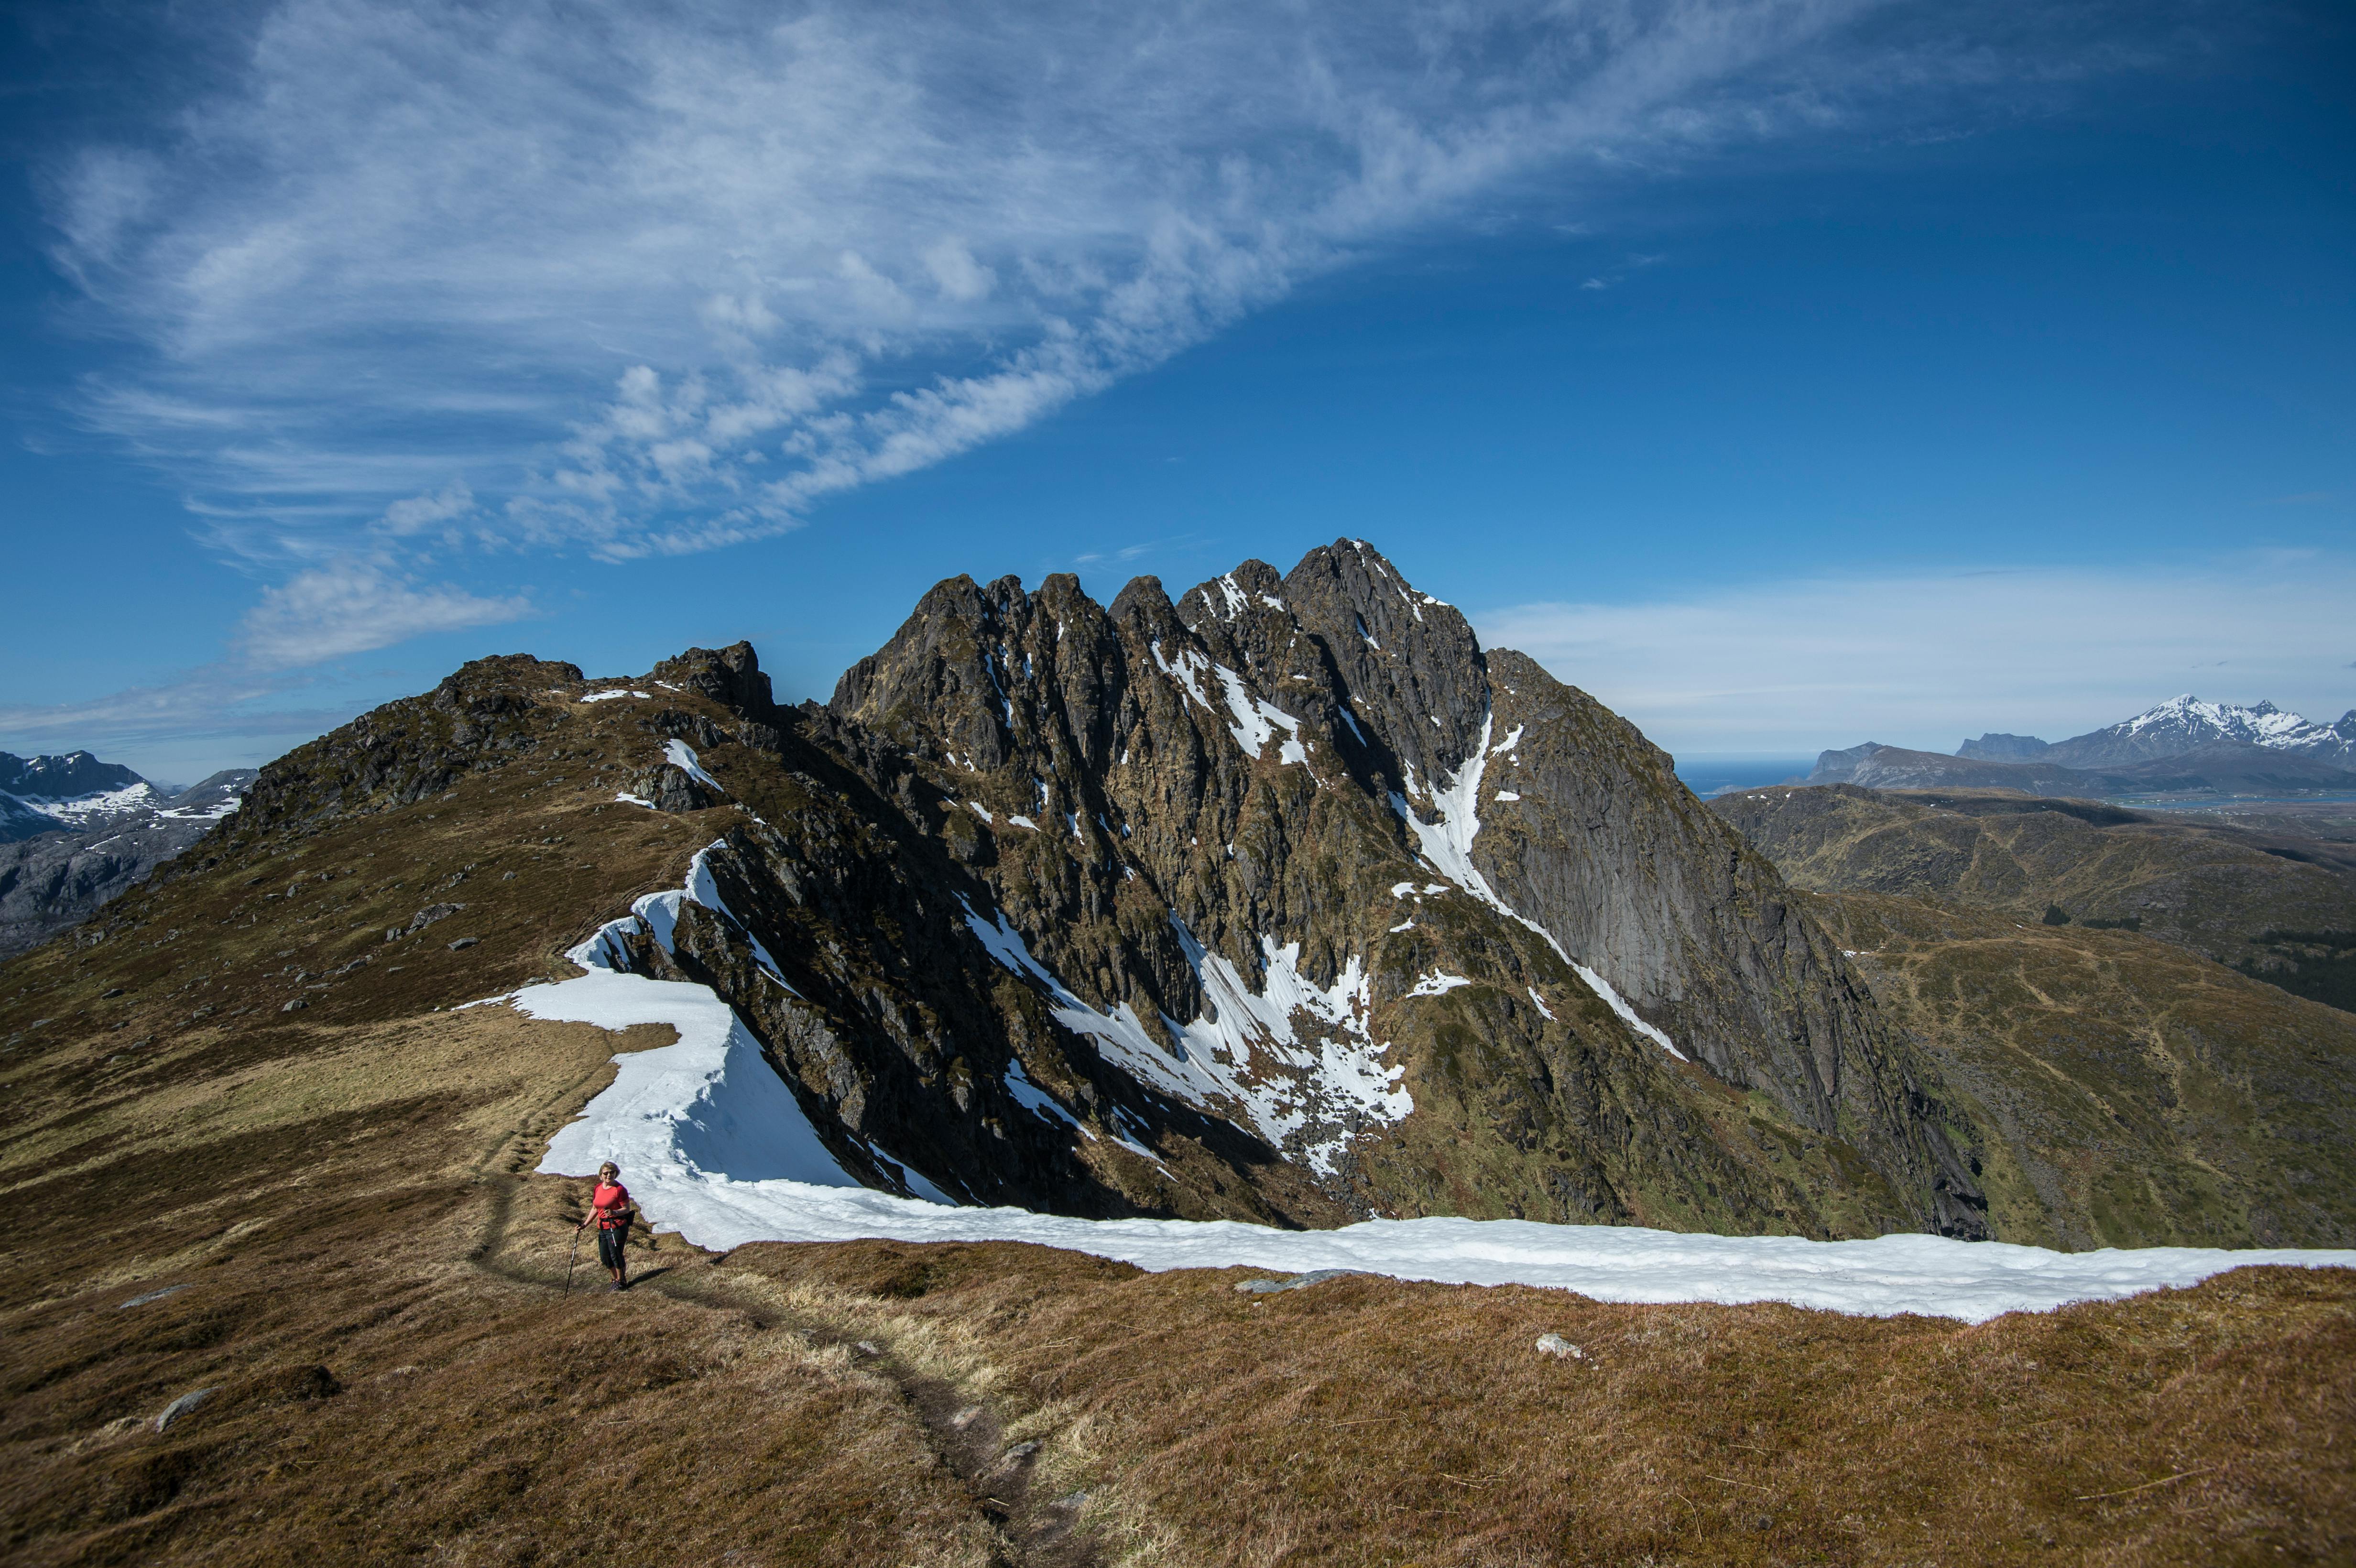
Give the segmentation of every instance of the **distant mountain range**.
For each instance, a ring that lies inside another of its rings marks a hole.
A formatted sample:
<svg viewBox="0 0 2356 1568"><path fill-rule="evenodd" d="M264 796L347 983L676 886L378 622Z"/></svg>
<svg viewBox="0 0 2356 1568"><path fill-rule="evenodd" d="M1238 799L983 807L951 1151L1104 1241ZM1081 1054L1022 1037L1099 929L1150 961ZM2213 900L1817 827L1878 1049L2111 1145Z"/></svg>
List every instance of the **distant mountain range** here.
<svg viewBox="0 0 2356 1568"><path fill-rule="evenodd" d="M1999 762L2041 761L2081 769L2117 768L2181 755L2205 746L2222 743L2254 746L2278 752L2301 754L2343 768L2356 768L2356 709L2330 725L2319 724L2263 700L2252 706L2207 702L2187 693L2158 705L2129 720L2059 742L2049 743L2032 736L1990 733L1963 743L1955 754L1962 759Z"/></svg>
<svg viewBox="0 0 2356 1568"><path fill-rule="evenodd" d="M0 957L23 950L88 918L94 911L187 848L236 808L256 774L246 769L222 771L187 789L153 784L128 768L79 751L62 755L18 756L0 751Z"/></svg>
<svg viewBox="0 0 2356 1568"><path fill-rule="evenodd" d="M1991 732L1964 742L1954 756L1870 743L1821 753L1814 770L1797 784L1848 784L1878 789L1969 788L2003 789L2035 795L2095 798L2168 794L2271 795L2356 791L2356 709L2326 726L2264 702L2250 706L2205 702L2188 693L2128 720L2058 743L2023 735Z"/></svg>

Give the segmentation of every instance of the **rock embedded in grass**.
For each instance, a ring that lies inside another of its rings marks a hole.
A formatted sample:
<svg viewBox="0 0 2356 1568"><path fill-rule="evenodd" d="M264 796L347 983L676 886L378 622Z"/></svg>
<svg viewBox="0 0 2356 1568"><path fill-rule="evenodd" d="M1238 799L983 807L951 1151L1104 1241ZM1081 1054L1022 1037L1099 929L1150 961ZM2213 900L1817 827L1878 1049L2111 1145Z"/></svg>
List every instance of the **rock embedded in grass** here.
<svg viewBox="0 0 2356 1568"><path fill-rule="evenodd" d="M118 1304L118 1310L144 1306L171 1296L187 1288L187 1283L168 1285L135 1296Z"/></svg>
<svg viewBox="0 0 2356 1568"><path fill-rule="evenodd" d="M408 933L412 933L430 924L463 912L467 906L464 903L445 902L427 906L415 912L407 928Z"/></svg>
<svg viewBox="0 0 2356 1568"><path fill-rule="evenodd" d="M1335 1268L1312 1271L1282 1281L1264 1278L1243 1281L1233 1286L1237 1292L1258 1295L1280 1293L1303 1288L1333 1279L1355 1275L1364 1271Z"/></svg>
<svg viewBox="0 0 2356 1568"><path fill-rule="evenodd" d="M205 1403L218 1391L208 1386L179 1396L167 1404L155 1419L155 1428L159 1434L166 1430L178 1420L193 1412Z"/></svg>

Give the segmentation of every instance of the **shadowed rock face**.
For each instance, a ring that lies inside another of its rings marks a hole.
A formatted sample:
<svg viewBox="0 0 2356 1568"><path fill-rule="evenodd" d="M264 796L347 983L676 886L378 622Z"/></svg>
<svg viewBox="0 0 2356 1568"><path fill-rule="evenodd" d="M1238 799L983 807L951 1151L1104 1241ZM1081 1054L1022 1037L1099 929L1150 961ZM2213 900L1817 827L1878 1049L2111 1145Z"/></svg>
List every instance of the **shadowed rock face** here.
<svg viewBox="0 0 2356 1568"><path fill-rule="evenodd" d="M1252 560L1173 600L1149 577L1099 606L1069 577L939 583L885 645L846 673L830 704L778 707L749 646L688 652L635 682L645 700L583 705L578 670L518 657L470 665L430 695L387 707L273 768L242 814L241 833L302 832L329 816L436 799L465 778L612 776L626 805L690 815L711 838L675 923L625 940L637 968L708 983L738 1010L844 1168L878 1186L1091 1215L1155 1214L1323 1225L1367 1215L1445 1213L1824 1235L1932 1229L1986 1233L1938 1088L1880 1028L1837 953L1784 898L1774 871L1687 792L1635 730L1515 653L1484 654L1461 613L1414 589L1371 547L1347 540L1312 552L1287 576Z"/></svg>
<svg viewBox="0 0 2356 1568"><path fill-rule="evenodd" d="M1460 612L1417 591L1371 547L1343 540L1310 553L1286 576L1253 560L1170 602L1158 581L1139 578L1102 611L1063 575L1026 595L1016 581L942 583L886 646L846 674L827 712L836 725L883 738L947 796L939 837L984 880L1033 955L1094 1009L1130 1008L1156 1049L1182 1049L1172 1025L1221 1012L1216 959L1255 989L1365 980L1365 1033L1419 1109L1397 1121L1323 1097L1311 1072L1291 1104L1307 1120L1278 1146L1355 1211L1446 1209L1451 1185L1531 1214L1633 1216L1647 1181L1720 1187L1714 1201L1773 1212L1791 1197L1704 1154L1708 1083L1626 1024L1576 971L1583 965L1726 1087L1758 1092L1794 1133L1844 1140L1887 1185L1888 1223L1976 1232L1976 1192L1938 1107L1823 935L1784 901L1777 874L1693 798L1635 730L1516 653L1484 654ZM1441 1169L1469 1162L1419 1138L1424 1118L1473 1138L1535 1146L1474 1180Z"/></svg>

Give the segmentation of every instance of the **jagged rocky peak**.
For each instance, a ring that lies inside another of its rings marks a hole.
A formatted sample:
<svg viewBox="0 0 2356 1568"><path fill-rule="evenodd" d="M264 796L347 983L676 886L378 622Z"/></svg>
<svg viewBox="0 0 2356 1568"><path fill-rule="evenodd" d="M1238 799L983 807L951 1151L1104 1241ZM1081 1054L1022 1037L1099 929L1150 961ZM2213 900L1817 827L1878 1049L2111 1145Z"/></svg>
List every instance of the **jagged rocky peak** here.
<svg viewBox="0 0 2356 1568"><path fill-rule="evenodd" d="M1012 576L981 587L964 576L937 584L886 646L845 672L830 708L922 753L985 771L1069 754L1086 768L1115 763L1153 705L1147 692L1175 690L1229 730L1254 761L1280 735L1272 757L1296 763L1323 749L1327 763L1412 796L1434 777L1457 771L1472 752L1490 704L1483 657L1469 624L1456 609L1412 589L1382 554L1362 542L1345 540L1311 551L1286 577L1257 560L1187 591L1173 606L1157 578L1135 578L1103 609L1067 574L1052 576L1029 595Z"/></svg>
<svg viewBox="0 0 2356 1568"><path fill-rule="evenodd" d="M471 665L433 694L382 709L273 767L241 833L295 831L333 814L526 796L544 764L498 782L514 761L566 757L620 785L604 808L693 815L707 838L680 890L607 926L604 952L643 973L707 984L734 1008L845 1173L872 1184L1083 1214L1168 1214L1321 1225L1368 1214L1462 1213L1833 1235L1917 1228L1984 1234L1980 1201L1937 1089L1762 859L1676 782L1668 759L1622 720L1517 653L1483 650L1462 613L1416 589L1371 546L1346 539L1312 551L1287 574L1250 560L1178 596L1141 577L1100 606L1071 577L938 583L885 645L845 673L829 704L777 708L750 646L690 651L625 688L587 690L573 668L518 658Z"/></svg>
<svg viewBox="0 0 2356 1568"><path fill-rule="evenodd" d="M0 792L29 798L54 801L69 799L139 785L147 782L125 765L104 763L86 750L68 753L23 757L0 751Z"/></svg>
<svg viewBox="0 0 2356 1568"><path fill-rule="evenodd" d="M809 735L853 762L977 887L964 895L990 941L1022 944L1014 967L1063 998L1054 1016L1076 1037L1060 1064L1026 1058L1028 1081L1104 1070L1263 1141L1356 1211L1391 1210L1438 1165L1449 1119L1472 1117L1459 1040L1478 1042L1472 1099L1495 1097L1587 1153L1577 1175L1521 1166L1491 1200L1510 1211L1629 1215L1643 1207L1592 1162L1613 1118L1655 1119L1694 1092L1674 1065L1688 1056L1728 1084L1762 1092L1800 1127L1850 1139L1912 1222L1973 1232L1976 1191L1925 1104L1934 1104L1827 942L1783 901L1775 873L1676 783L1668 759L1617 716L1516 653L1484 654L1462 613L1413 586L1371 545L1346 539L1312 550L1287 574L1252 560L1171 600L1157 579L1135 579L1104 609L1062 574L1027 593L1016 579L938 583L885 646L848 671ZM1592 1076L1608 1057L1624 1075L1606 1093Z"/></svg>

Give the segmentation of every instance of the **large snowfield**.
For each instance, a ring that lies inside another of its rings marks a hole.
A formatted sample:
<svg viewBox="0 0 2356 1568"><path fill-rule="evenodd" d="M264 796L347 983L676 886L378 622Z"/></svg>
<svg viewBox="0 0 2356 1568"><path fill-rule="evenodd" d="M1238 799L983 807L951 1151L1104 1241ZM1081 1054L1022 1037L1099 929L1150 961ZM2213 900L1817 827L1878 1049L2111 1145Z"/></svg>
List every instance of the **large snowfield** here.
<svg viewBox="0 0 2356 1568"><path fill-rule="evenodd" d="M1858 1315L1928 1314L1979 1322L2001 1314L2190 1285L2229 1268L2261 1264L2356 1267L2356 1251L2159 1248L2073 1253L1907 1234L1851 1243L1677 1233L1635 1228L1438 1218L1368 1221L1333 1231L1288 1232L1233 1221L1090 1221L1011 1209L958 1206L911 1172L911 1188L938 1200L904 1199L860 1186L837 1164L732 1009L707 987L615 972L604 932L572 955L587 974L499 997L533 1019L583 1022L616 1029L644 1022L673 1026L678 1043L616 1057L618 1078L552 1139L541 1172L582 1177L610 1157L653 1222L699 1246L719 1251L758 1241L1025 1242L1125 1261L1150 1270L1243 1266L1285 1274L1343 1268L1419 1281L1557 1287L1618 1303L1775 1301Z"/></svg>

